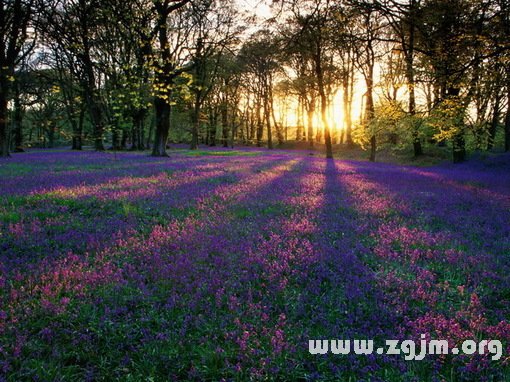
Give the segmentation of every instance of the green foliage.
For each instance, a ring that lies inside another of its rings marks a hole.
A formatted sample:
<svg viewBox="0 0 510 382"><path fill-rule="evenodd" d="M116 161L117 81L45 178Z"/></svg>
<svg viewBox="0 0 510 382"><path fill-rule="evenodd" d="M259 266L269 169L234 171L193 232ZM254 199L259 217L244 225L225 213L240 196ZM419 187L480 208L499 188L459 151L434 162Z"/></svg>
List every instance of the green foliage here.
<svg viewBox="0 0 510 382"><path fill-rule="evenodd" d="M171 105L176 105L181 102L185 102L190 100L192 96L191 90L190 88L193 83L193 76L189 73L183 72L173 77L170 83L163 81L158 81L157 76L153 81L151 85L151 95L164 100Z"/></svg>
<svg viewBox="0 0 510 382"><path fill-rule="evenodd" d="M443 100L431 113L427 123L435 130L434 139L440 141L449 140L458 135L464 133L465 129L465 120L466 110L461 98L457 97L450 97L450 98Z"/></svg>
<svg viewBox="0 0 510 382"><path fill-rule="evenodd" d="M355 124L353 129L352 136L354 142L359 145L365 150L369 149L371 136L375 136L382 143L389 143L396 144L394 137L398 137L405 142L408 134L409 126L415 123L415 119L408 116L404 111L401 102L393 101L383 100L375 107L375 114L371 121L367 122L363 121Z"/></svg>

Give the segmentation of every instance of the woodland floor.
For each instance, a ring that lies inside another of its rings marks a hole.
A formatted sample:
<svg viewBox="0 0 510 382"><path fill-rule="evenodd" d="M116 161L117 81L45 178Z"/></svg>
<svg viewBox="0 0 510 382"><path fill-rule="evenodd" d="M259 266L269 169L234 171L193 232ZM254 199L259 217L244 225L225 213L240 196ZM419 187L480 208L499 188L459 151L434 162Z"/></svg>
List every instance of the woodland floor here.
<svg viewBox="0 0 510 382"><path fill-rule="evenodd" d="M328 161L316 155L286 151L205 149L197 152L171 149L169 158L153 158L144 153L108 153L33 150L0 160L0 381L49 380L198 381L295 380L390 381L510 381L510 155L501 155L466 164L416 167L343 160ZM380 345L387 339L419 339L422 333L431 339L446 339L452 347L467 339L498 339L504 343L503 357L496 362L487 355L428 356L422 361L405 361L403 355L311 355L307 346L310 339L372 339Z"/></svg>

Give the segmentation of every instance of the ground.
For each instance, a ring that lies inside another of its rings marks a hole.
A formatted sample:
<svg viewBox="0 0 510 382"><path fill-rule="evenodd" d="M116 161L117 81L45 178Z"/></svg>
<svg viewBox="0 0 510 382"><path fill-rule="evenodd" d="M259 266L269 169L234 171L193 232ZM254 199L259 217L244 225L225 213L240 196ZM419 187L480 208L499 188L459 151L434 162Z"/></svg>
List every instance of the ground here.
<svg viewBox="0 0 510 382"><path fill-rule="evenodd" d="M467 381L510 380L510 276L510 157L504 155L454 166L415 167L342 160L327 160L304 152L208 149L197 152L171 150L169 158L153 158L144 153L115 153L40 151L16 154L0 163L0 380L128 380L217 380ZM496 362L488 354L427 356L423 361L406 361L402 355L311 355L308 346L310 339L372 339L379 345L387 339L420 340L423 333L427 339L447 339L451 348L466 339L503 341L503 356Z"/></svg>

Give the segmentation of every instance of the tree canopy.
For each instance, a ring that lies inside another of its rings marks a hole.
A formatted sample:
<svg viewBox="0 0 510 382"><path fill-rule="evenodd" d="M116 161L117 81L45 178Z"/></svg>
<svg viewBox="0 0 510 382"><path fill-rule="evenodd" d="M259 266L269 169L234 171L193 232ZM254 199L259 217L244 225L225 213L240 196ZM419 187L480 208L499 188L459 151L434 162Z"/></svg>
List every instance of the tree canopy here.
<svg viewBox="0 0 510 382"><path fill-rule="evenodd" d="M24 147L66 145L78 150L89 144L97 150L151 149L152 155L164 157L171 142L189 143L192 149L220 141L226 146L237 144L274 147L273 138L280 147L305 140L309 147L324 145L327 158L333 157L333 151L351 148L356 145L368 150L373 161L381 148L407 148L418 157L434 146L451 148L453 162L462 162L472 150L510 150L509 4L505 1L441 0L283 0L271 2L271 13L262 18L235 1L161 0L111 1L103 3L92 0L9 0L0 2L1 35L0 48L0 152L3 157ZM395 123L388 123L387 115L399 115ZM37 86L25 79L38 77Z"/></svg>

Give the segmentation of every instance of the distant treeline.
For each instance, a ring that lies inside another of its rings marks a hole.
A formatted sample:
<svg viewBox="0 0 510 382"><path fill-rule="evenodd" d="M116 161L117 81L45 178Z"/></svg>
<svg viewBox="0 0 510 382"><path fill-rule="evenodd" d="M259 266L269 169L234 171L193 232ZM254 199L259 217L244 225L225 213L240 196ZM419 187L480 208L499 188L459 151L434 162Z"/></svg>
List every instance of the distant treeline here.
<svg viewBox="0 0 510 382"><path fill-rule="evenodd" d="M165 156L168 142L187 142L193 150L201 144L231 146L235 144L280 146L289 141L306 141L311 148L316 143L324 144L327 157L333 157L332 145L361 146L374 161L379 148L387 146L412 147L415 157L423 154L431 144L451 147L453 162L462 162L469 151L510 150L510 3L505 0L283 0L271 2L272 14L262 21L234 0L0 0L0 156L35 146L71 145L77 150L90 143L97 150L112 149L151 150L153 156Z"/></svg>

